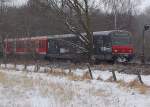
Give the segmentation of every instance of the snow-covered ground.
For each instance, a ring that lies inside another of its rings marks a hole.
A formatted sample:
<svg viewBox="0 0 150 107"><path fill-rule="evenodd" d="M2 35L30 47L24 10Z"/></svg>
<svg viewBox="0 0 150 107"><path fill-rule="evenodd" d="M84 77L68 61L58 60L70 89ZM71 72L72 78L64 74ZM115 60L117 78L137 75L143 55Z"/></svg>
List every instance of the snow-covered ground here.
<svg viewBox="0 0 150 107"><path fill-rule="evenodd" d="M69 73L69 70L54 69L57 72L41 73L27 72L23 71L24 67L21 65L16 65L17 71L12 69L15 67L11 64L7 66L13 70L1 69L5 67L4 65L1 65L0 76L0 107L150 107L150 76L142 76L143 81L146 85L142 86L134 81L137 77L136 75L132 75L122 74L116 72L117 79L120 81L114 82L111 81L112 73L108 71L93 70L92 72L94 79L90 80L85 74L87 73L87 69L78 69L72 70L72 73ZM32 66L28 66L27 69L33 71L34 67ZM41 71L44 71L44 68L42 66ZM62 74L59 72L64 72Z"/></svg>

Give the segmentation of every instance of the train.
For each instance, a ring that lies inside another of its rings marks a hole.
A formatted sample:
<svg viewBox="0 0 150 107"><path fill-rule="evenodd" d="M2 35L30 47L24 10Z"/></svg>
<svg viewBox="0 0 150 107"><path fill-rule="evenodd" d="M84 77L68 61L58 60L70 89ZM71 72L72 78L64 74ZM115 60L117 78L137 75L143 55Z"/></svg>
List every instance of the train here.
<svg viewBox="0 0 150 107"><path fill-rule="evenodd" d="M64 34L62 35L51 35L34 37L20 38L6 38L4 41L4 48L5 54L10 55L14 54L17 55L25 55L33 53L37 55L45 58L50 60L53 59L67 59L76 61L84 59L88 58L87 57L86 51L82 51L84 50L84 45L78 35L72 34ZM94 47L93 52L94 50L92 57L97 60L102 61L100 60L108 61L127 62L132 60L134 55L134 49L132 41L132 35L130 32L123 30L112 30L108 31L101 31L93 32L93 43ZM86 33L82 33L83 36Z"/></svg>

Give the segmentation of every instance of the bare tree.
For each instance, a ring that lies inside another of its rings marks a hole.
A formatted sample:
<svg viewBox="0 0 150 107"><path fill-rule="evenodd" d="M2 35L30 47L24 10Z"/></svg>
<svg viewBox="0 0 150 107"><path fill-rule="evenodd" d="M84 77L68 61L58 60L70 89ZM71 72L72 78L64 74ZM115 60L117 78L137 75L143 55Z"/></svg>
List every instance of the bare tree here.
<svg viewBox="0 0 150 107"><path fill-rule="evenodd" d="M7 20L5 20L6 16L7 16L7 12L8 6L5 4L7 3L11 0L0 0L0 38L1 42L0 40L1 44L2 49L1 47L2 50L0 51L2 52L4 56L4 60L6 60L6 56L4 46L5 42L4 44L5 37L6 39L8 35L7 31L7 27L6 26Z"/></svg>
<svg viewBox="0 0 150 107"><path fill-rule="evenodd" d="M114 16L110 19L112 20L113 19L114 30L115 29L124 29L130 26L132 20L134 15L136 14L137 7L139 6L141 0L102 0L103 4L104 8L105 7L104 11L110 15Z"/></svg>
<svg viewBox="0 0 150 107"><path fill-rule="evenodd" d="M92 7L90 6L94 6L94 4L95 0L45 0L45 2L42 2L42 0L36 0L36 4L37 2L43 6L43 5L47 7L51 12L52 10L54 14L55 12L58 17L62 20L69 30L79 38L84 45L84 52L86 49L86 53L91 57L93 53L93 47L94 49L93 42L93 34L91 26L91 21L89 9ZM85 32L84 34L80 32Z"/></svg>

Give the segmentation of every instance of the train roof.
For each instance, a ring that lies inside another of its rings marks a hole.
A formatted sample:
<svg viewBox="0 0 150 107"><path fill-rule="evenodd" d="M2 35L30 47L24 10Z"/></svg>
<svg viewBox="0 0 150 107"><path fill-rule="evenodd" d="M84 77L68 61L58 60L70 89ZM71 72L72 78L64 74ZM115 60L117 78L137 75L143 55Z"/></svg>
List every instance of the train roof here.
<svg viewBox="0 0 150 107"><path fill-rule="evenodd" d="M111 30L109 31L101 31L93 32L94 35L109 35L113 33L130 33L128 31L122 30Z"/></svg>
<svg viewBox="0 0 150 107"><path fill-rule="evenodd" d="M65 38L72 37L76 37L76 35L74 34L65 34L61 35L54 35L42 36L32 37L20 38L16 38L12 39L14 38L10 39L12 38L5 39L5 41L11 41L9 42L16 40L22 41L23 39L23 41L28 40L44 40L48 38L50 39L55 38ZM123 32L130 33L128 31L122 30L111 30L107 31L101 31L93 32L93 35L96 35L94 36L99 35L105 35L103 36L107 35L106 36L116 32ZM82 35L86 35L86 33L81 33Z"/></svg>
<svg viewBox="0 0 150 107"><path fill-rule="evenodd" d="M48 38L62 38L71 37L75 37L75 34L64 34L62 35L49 35Z"/></svg>
<svg viewBox="0 0 150 107"><path fill-rule="evenodd" d="M108 35L109 35L116 32L123 32L130 33L128 31L120 30L110 30L108 31L101 31L93 32L93 35L105 35L103 36ZM64 34L62 35L49 35L48 38L61 38L74 37L77 35L73 34ZM86 35L86 33L81 33L82 35Z"/></svg>
<svg viewBox="0 0 150 107"><path fill-rule="evenodd" d="M12 42L15 41L19 41L17 40L21 41L32 40L43 40L47 39L47 36L39 36L35 37L31 37L21 38L8 38L7 40L7 37L4 41Z"/></svg>

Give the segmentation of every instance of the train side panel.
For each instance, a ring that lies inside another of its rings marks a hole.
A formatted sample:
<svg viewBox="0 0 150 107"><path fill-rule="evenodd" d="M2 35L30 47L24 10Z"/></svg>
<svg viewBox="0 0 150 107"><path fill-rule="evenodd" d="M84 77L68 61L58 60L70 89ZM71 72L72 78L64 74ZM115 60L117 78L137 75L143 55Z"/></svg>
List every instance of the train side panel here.
<svg viewBox="0 0 150 107"><path fill-rule="evenodd" d="M4 53L6 54L10 54L8 55L13 54L15 53L15 40L13 39L5 39L4 42Z"/></svg>
<svg viewBox="0 0 150 107"><path fill-rule="evenodd" d="M39 41L38 44L37 50L36 48L38 54L42 55L46 55L48 51L48 39L43 39L45 40L37 40Z"/></svg>
<svg viewBox="0 0 150 107"><path fill-rule="evenodd" d="M95 51L95 55L94 55L96 59L101 60L112 60L112 56L113 58L112 54L112 50L111 37L110 35L94 35L94 45L95 49L94 47Z"/></svg>
<svg viewBox="0 0 150 107"><path fill-rule="evenodd" d="M13 54L11 53L18 55L26 55L34 53L34 54L38 55L42 55L42 56L47 54L48 48L48 41L47 37L34 37L32 38L25 38L13 39L5 40L5 53L8 54Z"/></svg>
<svg viewBox="0 0 150 107"><path fill-rule="evenodd" d="M26 44L25 40L16 40L16 46L14 47L16 47L15 51L16 49L15 53L18 54L25 54L26 53L25 49L26 45L25 42Z"/></svg>
<svg viewBox="0 0 150 107"><path fill-rule="evenodd" d="M74 60L78 60L82 57L80 56L84 57L84 56L86 57L85 55L83 56L83 53L82 53L80 48L82 48L82 44L81 43L77 37L61 37L63 38L59 37L61 38L49 38L48 41L48 51L47 56L50 58L65 59Z"/></svg>

